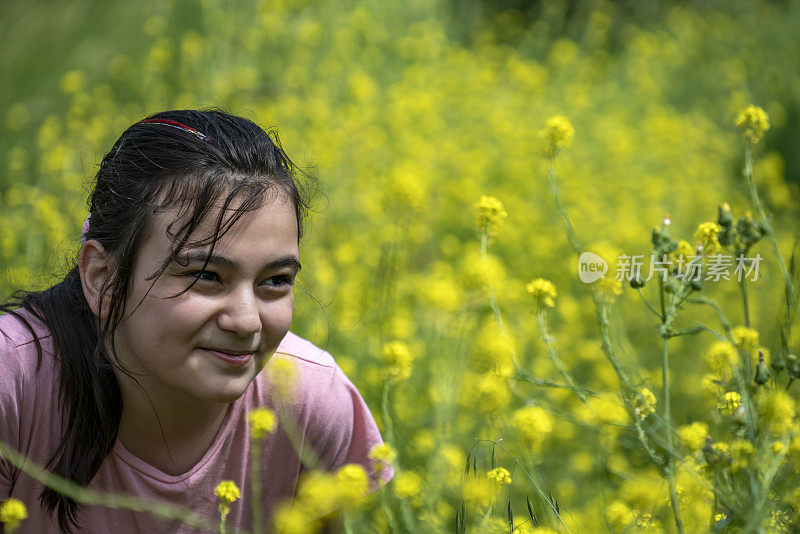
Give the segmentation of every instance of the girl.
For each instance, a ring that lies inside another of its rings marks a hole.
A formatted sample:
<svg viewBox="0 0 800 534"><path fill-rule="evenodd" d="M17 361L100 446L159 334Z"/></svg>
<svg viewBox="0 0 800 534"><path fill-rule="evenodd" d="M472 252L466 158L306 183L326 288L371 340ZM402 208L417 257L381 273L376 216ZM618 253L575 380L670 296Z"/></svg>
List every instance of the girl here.
<svg viewBox="0 0 800 534"><path fill-rule="evenodd" d="M0 441L61 477L97 491L128 494L181 506L212 520L219 515L214 489L223 480L233 481L244 496L231 504L226 525L252 529L254 516L266 524L276 504L293 495L302 472L313 467L332 471L350 463L362 464L372 478L372 488L391 479L391 466L375 474L367 454L382 440L362 397L328 354L290 332L295 278L301 266L297 247L308 205L295 180L296 168L268 134L248 120L216 111L172 111L156 114L131 126L117 141L98 168L78 261L63 281L41 292L21 292L1 308L0 324ZM26 505L30 516L21 526L25 532L190 532L196 529L143 512L95 506L85 507L45 486L6 459L0 457L0 502L14 496ZM251 439L248 412L266 406L279 414L278 428L260 440ZM260 462L261 505L252 511L250 473L253 456ZM266 372L275 365L284 370L280 384Z"/></svg>

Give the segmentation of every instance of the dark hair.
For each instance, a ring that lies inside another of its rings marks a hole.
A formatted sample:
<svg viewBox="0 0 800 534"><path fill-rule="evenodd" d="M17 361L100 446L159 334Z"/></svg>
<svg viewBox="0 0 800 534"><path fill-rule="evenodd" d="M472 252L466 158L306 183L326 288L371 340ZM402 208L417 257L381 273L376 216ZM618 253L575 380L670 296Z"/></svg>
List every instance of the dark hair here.
<svg viewBox="0 0 800 534"><path fill-rule="evenodd" d="M167 229L173 245L170 255L149 279L156 280L180 252L198 226L222 201L214 234L190 245L210 245L212 255L215 244L245 212L257 209L276 194L285 194L295 208L299 238L309 205L306 190L296 180L299 171L282 150L275 133L267 133L251 121L216 110L186 110L157 113L127 128L102 160L89 201L90 220L86 239L96 239L111 254L116 266L115 274L107 281L108 298L100 297L100 307L107 305L107 317L99 326L84 296L77 265L73 266L63 281L41 292L18 291L0 309L19 317L34 336L40 367L42 359L42 347L29 322L13 310L23 307L49 327L60 362L59 394L62 407L62 439L46 466L56 474L87 487L117 439L122 410L122 398L115 368L137 380L122 367L113 344L114 332L124 318L135 257L157 211L177 208L178 214ZM78 527L79 504L47 487L40 494L40 503L51 515L57 510L59 528L69 532ZM110 338L113 361L103 343Z"/></svg>

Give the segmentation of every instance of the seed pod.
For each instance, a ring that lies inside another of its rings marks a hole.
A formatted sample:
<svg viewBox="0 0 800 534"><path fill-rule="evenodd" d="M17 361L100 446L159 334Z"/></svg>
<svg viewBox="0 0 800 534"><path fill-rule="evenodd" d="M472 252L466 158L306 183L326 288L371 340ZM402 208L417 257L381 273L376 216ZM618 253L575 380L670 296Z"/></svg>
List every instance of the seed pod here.
<svg viewBox="0 0 800 534"><path fill-rule="evenodd" d="M765 362L765 358L763 352L759 350L759 361L757 365L754 380L759 385L763 385L770 379L771 373Z"/></svg>

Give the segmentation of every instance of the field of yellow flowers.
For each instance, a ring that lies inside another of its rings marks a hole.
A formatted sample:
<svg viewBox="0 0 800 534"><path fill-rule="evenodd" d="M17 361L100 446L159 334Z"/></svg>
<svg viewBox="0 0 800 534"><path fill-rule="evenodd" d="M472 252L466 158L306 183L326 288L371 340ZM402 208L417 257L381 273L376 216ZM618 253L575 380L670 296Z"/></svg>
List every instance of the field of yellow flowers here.
<svg viewBox="0 0 800 534"><path fill-rule="evenodd" d="M5 86L0 92L0 293L49 285L77 253L88 179L119 132L146 114L164 109L218 106L277 130L289 155L321 182L305 243L293 330L328 349L366 398L390 447L375 451L376 462L394 460L395 481L364 501L344 508L341 526L349 532L800 532L800 428L797 415L800 340L796 332L800 89L799 3L793 2L670 3L542 2L523 11L494 9L489 2L428 0L262 1L189 0L152 2L135 13L123 3L55 2L51 6L10 1L0 25ZM333 505L318 495L349 486L321 476L308 478L293 509L279 514L276 532L311 532ZM588 252L609 270L595 282L582 281L578 258ZM24 36L48 33L60 51L25 48ZM718 275L723 257L732 258L728 278ZM219 499L238 497L238 489L222 487ZM645 259L640 274L631 268L636 257Z"/></svg>

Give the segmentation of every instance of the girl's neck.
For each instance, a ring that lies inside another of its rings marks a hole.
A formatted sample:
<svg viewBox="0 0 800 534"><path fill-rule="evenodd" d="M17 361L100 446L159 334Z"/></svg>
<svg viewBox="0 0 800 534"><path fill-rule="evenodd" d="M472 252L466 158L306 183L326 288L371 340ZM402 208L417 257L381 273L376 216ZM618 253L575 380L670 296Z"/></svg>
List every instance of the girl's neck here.
<svg viewBox="0 0 800 534"><path fill-rule="evenodd" d="M123 395L123 409L118 438L129 452L146 463L168 475L175 476L188 472L205 454L213 443L225 419L230 403L204 402L184 400L149 392L151 404L140 389L128 380L121 379L120 384Z"/></svg>

